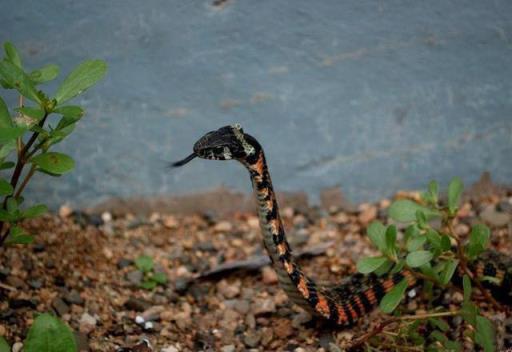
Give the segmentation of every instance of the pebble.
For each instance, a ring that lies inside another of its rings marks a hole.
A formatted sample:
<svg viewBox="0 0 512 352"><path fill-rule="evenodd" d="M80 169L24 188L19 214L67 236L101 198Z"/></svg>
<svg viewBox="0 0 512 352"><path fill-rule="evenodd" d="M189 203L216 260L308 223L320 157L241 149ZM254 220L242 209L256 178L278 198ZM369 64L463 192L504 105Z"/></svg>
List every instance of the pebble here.
<svg viewBox="0 0 512 352"><path fill-rule="evenodd" d="M235 346L231 344L232 345L226 345L222 347L221 348L221 352L235 352L236 350Z"/></svg>
<svg viewBox="0 0 512 352"><path fill-rule="evenodd" d="M221 221L216 224L213 229L215 232L219 232L227 233L232 231L233 225L228 221Z"/></svg>
<svg viewBox="0 0 512 352"><path fill-rule="evenodd" d="M121 258L117 263L118 270L119 269L123 269L133 264L133 260L132 260L125 258Z"/></svg>
<svg viewBox="0 0 512 352"><path fill-rule="evenodd" d="M165 347L161 349L161 352L179 352L179 349L174 346L167 346L169 347Z"/></svg>
<svg viewBox="0 0 512 352"><path fill-rule="evenodd" d="M143 277L143 273L141 271L137 270L133 270L133 271L128 272L125 276L127 280L128 281L132 284L136 286L140 285L142 281Z"/></svg>
<svg viewBox="0 0 512 352"><path fill-rule="evenodd" d="M377 214L377 208L373 205L367 203L363 203L359 208L360 210L360 214L358 215L358 219L360 223L364 225L368 224L376 218Z"/></svg>
<svg viewBox="0 0 512 352"><path fill-rule="evenodd" d="M151 304L145 300L131 297L125 302L124 306L127 310L131 310L141 312L151 307Z"/></svg>
<svg viewBox="0 0 512 352"><path fill-rule="evenodd" d="M272 299L268 298L269 299L257 299L252 305L252 311L254 315L258 315L272 313L276 311L276 307L274 302Z"/></svg>
<svg viewBox="0 0 512 352"><path fill-rule="evenodd" d="M104 223L107 223L112 221L112 214L109 212L104 212L101 214L101 218Z"/></svg>
<svg viewBox="0 0 512 352"><path fill-rule="evenodd" d="M32 279L27 282L31 288L37 289L41 288L43 283L41 279Z"/></svg>
<svg viewBox="0 0 512 352"><path fill-rule="evenodd" d="M18 352L22 351L23 347L23 343L19 342L17 342L13 344L12 348L12 352Z"/></svg>
<svg viewBox="0 0 512 352"><path fill-rule="evenodd" d="M80 293L76 290L73 289L64 295L63 299L69 304L83 305L84 301L80 295Z"/></svg>
<svg viewBox="0 0 512 352"><path fill-rule="evenodd" d="M224 279L220 281L219 281L216 286L217 287L217 291L227 299L231 299L239 295L240 294L240 290L241 284L239 280L228 283L228 281Z"/></svg>
<svg viewBox="0 0 512 352"><path fill-rule="evenodd" d="M59 209L59 215L64 218L68 217L73 213L73 209L67 204L63 204Z"/></svg>
<svg viewBox="0 0 512 352"><path fill-rule="evenodd" d="M173 229L179 227L179 223L175 217L173 216L164 216L163 219L163 224L166 228Z"/></svg>
<svg viewBox="0 0 512 352"><path fill-rule="evenodd" d="M487 223L492 226L497 227L501 227L507 225L512 220L510 214L503 212L497 212L495 205L489 205L480 213L480 217Z"/></svg>
<svg viewBox="0 0 512 352"><path fill-rule="evenodd" d="M287 338L293 334L293 328L289 322L288 319L279 319L273 324L274 328L274 331L275 335L282 339L286 339Z"/></svg>
<svg viewBox="0 0 512 352"><path fill-rule="evenodd" d="M260 334L256 331L252 330L249 330L244 336L243 340L245 345L248 347L254 348L254 347L258 346L259 342L260 342L261 338Z"/></svg>
<svg viewBox="0 0 512 352"><path fill-rule="evenodd" d="M19 278L15 276L8 276L6 280L6 282L7 284L16 288L23 288L25 285L24 281Z"/></svg>
<svg viewBox="0 0 512 352"><path fill-rule="evenodd" d="M278 278L276 273L271 267L267 266L266 266L261 269L262 274L262 279L264 284L268 285L275 284L278 282Z"/></svg>
<svg viewBox="0 0 512 352"><path fill-rule="evenodd" d="M59 297L58 297L54 299L52 303L52 307L54 308L58 315L62 317L62 316L70 312L69 306L65 303L63 299Z"/></svg>
<svg viewBox="0 0 512 352"><path fill-rule="evenodd" d="M6 328L2 325L0 325L0 336L2 336L2 337L6 335Z"/></svg>
<svg viewBox="0 0 512 352"><path fill-rule="evenodd" d="M85 312L86 313L83 313L79 321L79 331L85 334L88 334L94 330L96 326L97 322L97 319L93 316Z"/></svg>

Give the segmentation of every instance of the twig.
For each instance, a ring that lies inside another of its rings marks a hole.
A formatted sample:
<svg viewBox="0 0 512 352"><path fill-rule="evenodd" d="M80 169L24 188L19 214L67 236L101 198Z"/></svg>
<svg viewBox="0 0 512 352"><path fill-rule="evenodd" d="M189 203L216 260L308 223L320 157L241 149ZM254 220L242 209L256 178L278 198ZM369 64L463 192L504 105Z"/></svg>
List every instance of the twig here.
<svg viewBox="0 0 512 352"><path fill-rule="evenodd" d="M1 288L11 291L16 291L16 288L6 284L0 283L0 288Z"/></svg>
<svg viewBox="0 0 512 352"><path fill-rule="evenodd" d="M417 320L427 319L437 317L453 316L457 315L461 312L457 310L457 311L442 312L436 313L422 314L412 315L408 315L400 317L392 317L387 319L382 322L375 328L371 331L363 335L357 339L352 342L347 348L350 350L363 344L371 338L377 335L383 331L385 327L393 323L400 322L400 321Z"/></svg>

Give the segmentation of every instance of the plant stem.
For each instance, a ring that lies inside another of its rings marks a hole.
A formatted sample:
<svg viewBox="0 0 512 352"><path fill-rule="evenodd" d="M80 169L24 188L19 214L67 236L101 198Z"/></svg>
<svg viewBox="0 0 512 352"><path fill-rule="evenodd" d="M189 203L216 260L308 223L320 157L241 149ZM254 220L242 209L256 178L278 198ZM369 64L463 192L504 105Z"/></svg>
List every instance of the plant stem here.
<svg viewBox="0 0 512 352"><path fill-rule="evenodd" d="M354 348L363 344L367 341L372 337L382 332L386 326L396 322L412 320L420 320L438 317L454 316L459 314L461 312L458 310L456 311L443 312L423 314L412 315L408 315L400 317L392 317L387 319L382 322L375 328L371 331L354 340L348 348L349 350Z"/></svg>
<svg viewBox="0 0 512 352"><path fill-rule="evenodd" d="M34 165L32 165L29 171L23 180L20 186L16 192L14 197L17 198L20 196L27 184L30 179L34 174L36 170L36 166Z"/></svg>

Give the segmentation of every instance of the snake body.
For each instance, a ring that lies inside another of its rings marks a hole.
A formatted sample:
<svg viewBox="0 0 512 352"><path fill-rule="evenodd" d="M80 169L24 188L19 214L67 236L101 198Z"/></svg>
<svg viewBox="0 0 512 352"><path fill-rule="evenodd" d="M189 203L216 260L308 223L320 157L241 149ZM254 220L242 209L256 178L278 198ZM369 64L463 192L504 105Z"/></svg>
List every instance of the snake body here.
<svg viewBox="0 0 512 352"><path fill-rule="evenodd" d="M254 137L244 133L239 125L224 127L216 131L209 132L194 145L194 153L182 161L175 163L174 166L181 166L197 156L212 160L224 160L235 159L241 162L249 171L258 207L258 214L264 245L277 274L280 285L292 301L311 313L339 326L346 327L350 326L376 308L384 296L404 279L409 288L419 284L413 274L407 270L384 276L355 274L344 279L340 284L329 286L320 286L303 272L293 257L291 248L286 237L264 152L261 146ZM478 280L485 276L495 278L491 281L485 281L485 286L490 289L495 298L506 304L512 304L512 264L509 258L494 252L489 251L471 266Z"/></svg>

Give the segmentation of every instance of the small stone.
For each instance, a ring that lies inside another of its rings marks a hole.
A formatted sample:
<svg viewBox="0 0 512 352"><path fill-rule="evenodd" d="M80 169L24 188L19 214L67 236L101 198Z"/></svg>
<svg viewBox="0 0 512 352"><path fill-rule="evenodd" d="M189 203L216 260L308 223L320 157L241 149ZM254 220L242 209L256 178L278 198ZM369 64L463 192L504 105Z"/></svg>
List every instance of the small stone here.
<svg viewBox="0 0 512 352"><path fill-rule="evenodd" d="M143 324L145 323L145 319L142 316L138 315L135 318L135 323L139 325Z"/></svg>
<svg viewBox="0 0 512 352"><path fill-rule="evenodd" d="M73 209L68 205L70 204L63 204L59 209L59 216L64 217L62 218L66 218L68 217L73 213Z"/></svg>
<svg viewBox="0 0 512 352"><path fill-rule="evenodd" d="M32 248L35 253L40 253L45 251L46 247L44 243L37 243L33 245Z"/></svg>
<svg viewBox="0 0 512 352"><path fill-rule="evenodd" d="M512 197L498 203L497 208L500 212L507 212L511 214L512 214Z"/></svg>
<svg viewBox="0 0 512 352"><path fill-rule="evenodd" d="M18 352L22 351L23 347L23 343L19 342L17 342L13 344L12 348L12 352Z"/></svg>
<svg viewBox="0 0 512 352"><path fill-rule="evenodd" d="M492 226L497 227L501 227L507 225L512 220L510 213L500 212L497 211L494 205L489 205L480 213L480 217L487 223Z"/></svg>
<svg viewBox="0 0 512 352"><path fill-rule="evenodd" d="M375 219L377 215L377 208L373 205L365 203L366 204L360 204L362 205L358 208L360 209L360 214L358 215L358 219L361 224L365 225L369 223Z"/></svg>
<svg viewBox="0 0 512 352"><path fill-rule="evenodd" d="M78 351L79 352L88 352L90 351L89 344L89 340L87 334L79 332L75 334L75 339L77 343Z"/></svg>
<svg viewBox="0 0 512 352"><path fill-rule="evenodd" d="M161 349L161 352L179 352L178 348L177 348L174 346L167 346L169 347L165 347Z"/></svg>
<svg viewBox="0 0 512 352"><path fill-rule="evenodd" d="M148 321L144 323L144 330L149 331L149 330L153 330L154 328L154 323L150 321Z"/></svg>
<svg viewBox="0 0 512 352"><path fill-rule="evenodd" d="M32 279L27 282L31 288L37 289L41 288L43 283L41 279Z"/></svg>
<svg viewBox="0 0 512 352"><path fill-rule="evenodd" d="M233 227L231 223L227 221L221 221L214 226L214 231L220 233L220 232L224 233L228 233L233 230L232 229Z"/></svg>
<svg viewBox="0 0 512 352"><path fill-rule="evenodd" d="M143 274L142 272L138 270L134 270L127 273L125 276L127 280L128 281L132 284L136 286L139 286L141 283L143 278Z"/></svg>
<svg viewBox="0 0 512 352"><path fill-rule="evenodd" d="M268 298L269 299L258 299L254 302L252 306L252 310L254 315L258 315L272 313L276 311L276 307L274 302L272 299Z"/></svg>
<svg viewBox="0 0 512 352"><path fill-rule="evenodd" d="M101 214L101 218L104 223L107 223L112 221L112 214L109 212L104 212Z"/></svg>
<svg viewBox="0 0 512 352"><path fill-rule="evenodd" d="M244 335L244 336L243 340L245 345L252 348L257 347L261 338L260 334L256 331L253 330L249 331Z"/></svg>
<svg viewBox="0 0 512 352"><path fill-rule="evenodd" d="M179 223L174 216L164 216L163 219L163 224L166 228L173 229L179 227Z"/></svg>
<svg viewBox="0 0 512 352"><path fill-rule="evenodd" d="M146 321L154 321L160 318L160 314L165 311L165 307L160 305L161 306L153 306L148 309L145 310L141 315L144 319Z"/></svg>
<svg viewBox="0 0 512 352"><path fill-rule="evenodd" d="M231 344L232 345L226 345L221 347L221 352L235 352L236 350L235 346Z"/></svg>
<svg viewBox="0 0 512 352"><path fill-rule="evenodd" d="M235 310L241 314L243 314L244 315L248 313L250 309L250 305L248 301L241 299L243 300L238 300L236 305L234 307Z"/></svg>
<svg viewBox="0 0 512 352"><path fill-rule="evenodd" d="M228 299L232 299L240 294L240 284L241 284L239 280L230 283L229 284L227 280L223 279L216 284L218 292Z"/></svg>
<svg viewBox="0 0 512 352"><path fill-rule="evenodd" d="M80 293L74 289L64 295L64 300L69 304L83 305L84 301L80 295Z"/></svg>
<svg viewBox="0 0 512 352"><path fill-rule="evenodd" d="M6 280L6 282L7 284L16 288L23 288L25 285L24 281L19 278L15 276L8 276Z"/></svg>
<svg viewBox="0 0 512 352"><path fill-rule="evenodd" d="M87 313L83 313L79 321L79 331L85 334L89 334L91 332L95 329L97 323L97 319L91 315Z"/></svg>
<svg viewBox="0 0 512 352"><path fill-rule="evenodd" d="M6 336L6 328L2 325L0 325L0 335L1 337Z"/></svg>
<svg viewBox="0 0 512 352"><path fill-rule="evenodd" d="M285 339L293 334L293 328L287 319L278 319L274 325L274 332L276 336L282 339Z"/></svg>
<svg viewBox="0 0 512 352"><path fill-rule="evenodd" d="M141 312L151 307L151 303L141 299L131 297L125 302L124 307L128 310L138 311Z"/></svg>
<svg viewBox="0 0 512 352"><path fill-rule="evenodd" d="M271 267L267 266L266 266L261 270L262 274L263 283L267 285L269 285L274 284L278 282L278 278L276 273Z"/></svg>
<svg viewBox="0 0 512 352"><path fill-rule="evenodd" d="M65 303L63 299L59 297L58 297L54 299L52 303L52 307L54 308L58 315L62 317L62 316L70 312L69 306Z"/></svg>
<svg viewBox="0 0 512 352"><path fill-rule="evenodd" d="M190 280L186 278L179 277L175 280L174 285L175 283L175 292L181 295L186 293L188 289L190 284Z"/></svg>
<svg viewBox="0 0 512 352"><path fill-rule="evenodd" d="M310 321L311 321L312 318L310 314L304 311L301 311L301 312L295 315L292 320L292 326L297 329L301 329L304 324Z"/></svg>
<svg viewBox="0 0 512 352"><path fill-rule="evenodd" d="M121 258L117 263L118 270L119 269L123 269L133 264L133 260L132 260L125 258Z"/></svg>

